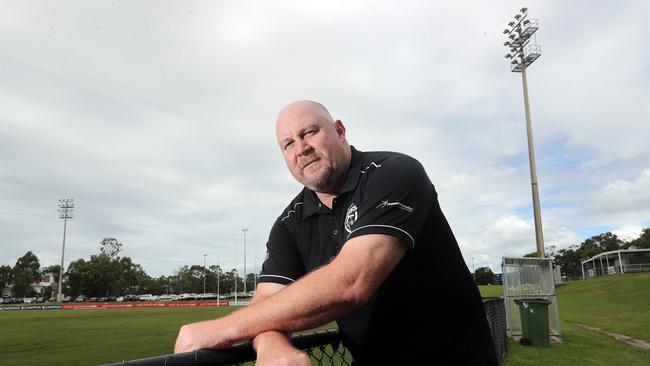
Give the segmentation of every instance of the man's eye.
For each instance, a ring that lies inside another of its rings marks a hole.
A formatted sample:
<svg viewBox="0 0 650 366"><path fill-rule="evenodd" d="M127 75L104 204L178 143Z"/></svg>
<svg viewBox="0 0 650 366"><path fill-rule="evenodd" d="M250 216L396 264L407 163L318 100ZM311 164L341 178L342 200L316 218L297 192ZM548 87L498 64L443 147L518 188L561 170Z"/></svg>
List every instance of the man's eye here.
<svg viewBox="0 0 650 366"><path fill-rule="evenodd" d="M285 150L289 149L292 145L293 147L293 141L286 143L284 147Z"/></svg>

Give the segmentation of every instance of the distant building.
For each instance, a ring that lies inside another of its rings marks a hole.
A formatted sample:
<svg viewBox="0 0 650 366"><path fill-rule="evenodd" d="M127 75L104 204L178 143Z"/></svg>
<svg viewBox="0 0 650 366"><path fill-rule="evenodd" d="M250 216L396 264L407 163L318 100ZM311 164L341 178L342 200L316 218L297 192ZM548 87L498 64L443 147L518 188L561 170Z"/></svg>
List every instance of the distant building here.
<svg viewBox="0 0 650 366"><path fill-rule="evenodd" d="M37 294L42 294L46 291L44 290L48 287L56 286L54 274L52 273L47 273L42 275L38 283L36 283L32 284L32 288L34 289Z"/></svg>
<svg viewBox="0 0 650 366"><path fill-rule="evenodd" d="M594 256L586 260L581 263L583 279L609 274L625 273L646 271L650 271L650 249L630 249L626 250L621 250L604 252Z"/></svg>
<svg viewBox="0 0 650 366"><path fill-rule="evenodd" d="M55 287L58 285L55 281L54 273L47 273L40 276L39 281L34 283L31 285L35 292L40 295L44 294L46 287ZM13 288L13 284L9 284L3 289L1 289L0 294L3 297L10 297L14 295Z"/></svg>

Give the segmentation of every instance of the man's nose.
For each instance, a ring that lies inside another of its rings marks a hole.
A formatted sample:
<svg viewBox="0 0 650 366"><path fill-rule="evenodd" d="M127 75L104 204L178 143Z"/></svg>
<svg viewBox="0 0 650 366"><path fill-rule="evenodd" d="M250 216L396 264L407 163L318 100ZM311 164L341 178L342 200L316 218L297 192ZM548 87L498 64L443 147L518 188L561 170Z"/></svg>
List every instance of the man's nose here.
<svg viewBox="0 0 650 366"><path fill-rule="evenodd" d="M299 157L300 156L308 154L311 150L311 146L303 140L301 139L296 141L296 153Z"/></svg>

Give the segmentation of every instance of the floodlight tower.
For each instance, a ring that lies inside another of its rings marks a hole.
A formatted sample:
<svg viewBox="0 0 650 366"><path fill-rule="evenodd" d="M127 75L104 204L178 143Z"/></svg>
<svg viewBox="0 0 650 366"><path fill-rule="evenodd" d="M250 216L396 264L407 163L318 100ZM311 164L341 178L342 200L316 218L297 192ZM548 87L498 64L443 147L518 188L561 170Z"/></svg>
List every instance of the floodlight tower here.
<svg viewBox="0 0 650 366"><path fill-rule="evenodd" d="M507 40L503 45L509 48L509 53L504 56L508 59L511 59L511 71L521 73L522 78L527 135L531 181L534 216L537 257L544 257L544 246L536 167L528 91L526 69L536 60L541 56L541 47L537 45L535 36L531 45L531 38L538 29L538 20L533 18L528 18L528 9L524 7L514 16L514 20L510 21L507 28L502 32L507 36Z"/></svg>
<svg viewBox="0 0 650 366"><path fill-rule="evenodd" d="M67 220L73 218L73 212L74 206L73 199L59 199L58 207L59 217L64 220L63 240L62 247L60 269L58 287L57 301L61 302L63 301L62 284L64 261L65 242L66 236L67 224Z"/></svg>
<svg viewBox="0 0 650 366"><path fill-rule="evenodd" d="M207 293L206 292L206 262L207 254L203 254L204 258L204 262L203 279L203 294Z"/></svg>
<svg viewBox="0 0 650 366"><path fill-rule="evenodd" d="M242 230L244 237L244 291L245 297L247 294L247 286L246 282L247 278L246 263L246 233L248 230L248 228L242 228Z"/></svg>

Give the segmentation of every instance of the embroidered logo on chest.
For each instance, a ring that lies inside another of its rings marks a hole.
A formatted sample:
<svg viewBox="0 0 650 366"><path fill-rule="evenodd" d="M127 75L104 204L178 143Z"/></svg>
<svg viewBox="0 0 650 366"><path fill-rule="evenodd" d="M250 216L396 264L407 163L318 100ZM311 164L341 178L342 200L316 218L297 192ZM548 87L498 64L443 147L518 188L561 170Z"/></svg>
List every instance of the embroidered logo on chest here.
<svg viewBox="0 0 650 366"><path fill-rule="evenodd" d="M348 233L351 233L352 229L352 227L358 218L358 211L357 207L353 202L350 207L348 209L346 214L345 223L345 228Z"/></svg>

